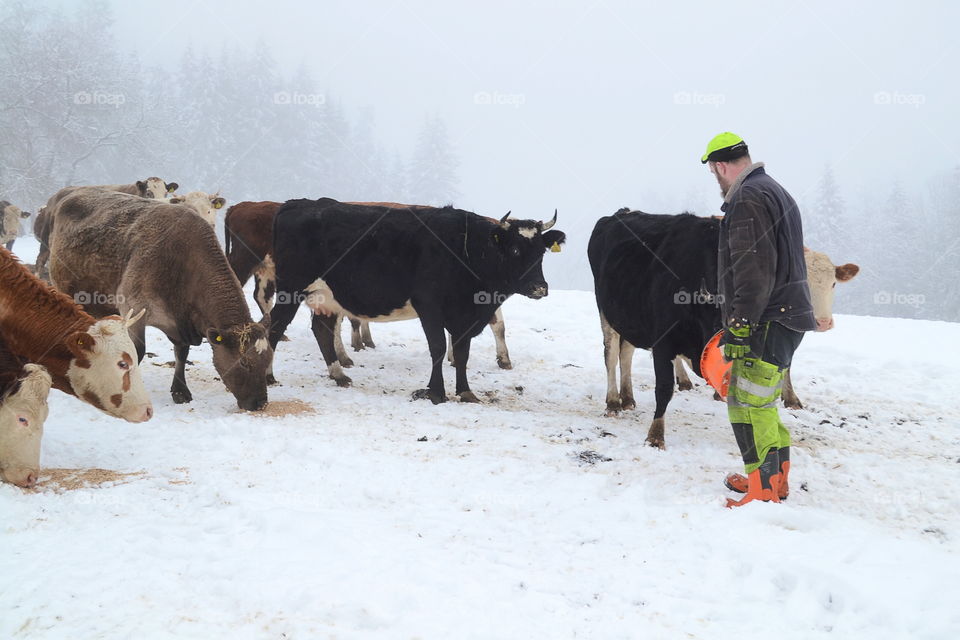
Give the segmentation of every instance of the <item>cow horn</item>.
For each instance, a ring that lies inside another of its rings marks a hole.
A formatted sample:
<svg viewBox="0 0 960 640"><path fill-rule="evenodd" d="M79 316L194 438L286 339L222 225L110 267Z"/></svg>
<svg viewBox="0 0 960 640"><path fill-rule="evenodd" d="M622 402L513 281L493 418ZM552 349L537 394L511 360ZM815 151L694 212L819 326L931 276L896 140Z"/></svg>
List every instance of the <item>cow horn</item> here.
<svg viewBox="0 0 960 640"><path fill-rule="evenodd" d="M554 226L557 220L557 209L555 209L555 213L551 220L547 222L542 224L542 231L548 230Z"/></svg>
<svg viewBox="0 0 960 640"><path fill-rule="evenodd" d="M124 326L128 327L132 325L141 319L144 315L146 311L146 308L142 308L140 312L133 316L133 311L132 309L127 312L127 316L124 320Z"/></svg>
<svg viewBox="0 0 960 640"><path fill-rule="evenodd" d="M510 216L512 212L512 210L507 212L507 214L500 219L500 224L505 228L509 226L508 219Z"/></svg>

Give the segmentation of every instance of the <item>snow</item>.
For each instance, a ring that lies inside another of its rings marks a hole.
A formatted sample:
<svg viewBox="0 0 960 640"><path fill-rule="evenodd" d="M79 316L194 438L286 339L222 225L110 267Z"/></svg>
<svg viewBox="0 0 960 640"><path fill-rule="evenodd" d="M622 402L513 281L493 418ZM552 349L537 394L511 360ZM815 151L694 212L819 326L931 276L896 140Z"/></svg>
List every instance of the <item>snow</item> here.
<svg viewBox="0 0 960 640"><path fill-rule="evenodd" d="M957 492L960 365L955 360L960 324L837 315L834 331L806 336L794 363L794 383L805 410L780 412L795 438L790 501L725 510L723 475L741 467L725 409L703 384L676 395L667 412L666 452L643 445L654 405L652 361L640 351L634 363L638 410L605 419L601 333L591 292L555 291L541 301L512 297L504 307L513 371L497 369L492 336L486 331L473 346L469 380L484 404L410 402L410 393L427 383L429 358L418 322L373 325L377 349L354 353L353 388L339 390L328 377L302 309L277 352L271 401L302 400L316 413L273 418L242 412L215 377L207 345L192 350L187 375L194 403L174 406L170 398L172 350L163 335L149 329L144 375L157 415L145 424L125 424L54 390L41 459L46 468L101 468L140 475L68 491L49 481L34 492L0 484L3 558L0 562L0 637L7 638L682 638L729 638L761 632L779 638L954 638L960 625L954 594L959 579L960 499ZM21 238L15 250L31 262L36 245ZM454 370L444 367L451 400Z"/></svg>

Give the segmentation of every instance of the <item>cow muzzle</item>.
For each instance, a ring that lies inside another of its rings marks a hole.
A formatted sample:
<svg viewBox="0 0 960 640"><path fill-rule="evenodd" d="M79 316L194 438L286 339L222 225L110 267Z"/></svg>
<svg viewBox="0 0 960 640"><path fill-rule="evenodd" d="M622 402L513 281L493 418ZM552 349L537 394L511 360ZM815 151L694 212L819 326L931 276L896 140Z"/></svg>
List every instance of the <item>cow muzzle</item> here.
<svg viewBox="0 0 960 640"><path fill-rule="evenodd" d="M834 321L832 316L828 318L817 318L816 321L817 325L816 330L818 332L824 332L829 330L834 327Z"/></svg>
<svg viewBox="0 0 960 640"><path fill-rule="evenodd" d="M531 286L528 291L525 295L533 299L540 299L548 295L548 285L545 283L539 283Z"/></svg>

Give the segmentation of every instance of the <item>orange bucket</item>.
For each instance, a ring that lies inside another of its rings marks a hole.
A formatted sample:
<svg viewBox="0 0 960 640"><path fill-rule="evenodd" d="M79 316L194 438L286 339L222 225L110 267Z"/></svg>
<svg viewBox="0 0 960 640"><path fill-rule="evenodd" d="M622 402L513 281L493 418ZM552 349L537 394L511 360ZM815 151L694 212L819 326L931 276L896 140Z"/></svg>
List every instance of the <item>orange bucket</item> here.
<svg viewBox="0 0 960 640"><path fill-rule="evenodd" d="M701 374L708 383L725 399L728 391L732 363L724 360L723 349L718 345L723 334L723 330L716 333L705 346L702 353L700 363Z"/></svg>

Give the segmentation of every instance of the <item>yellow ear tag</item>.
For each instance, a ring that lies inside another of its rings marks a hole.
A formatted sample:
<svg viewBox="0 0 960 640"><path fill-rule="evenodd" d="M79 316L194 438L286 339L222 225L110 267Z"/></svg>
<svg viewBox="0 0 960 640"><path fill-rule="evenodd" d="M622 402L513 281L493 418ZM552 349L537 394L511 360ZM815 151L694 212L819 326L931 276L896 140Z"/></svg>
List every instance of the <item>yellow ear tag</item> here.
<svg viewBox="0 0 960 640"><path fill-rule="evenodd" d="M172 193L175 192L175 188L169 187L168 187L167 191L168 193Z"/></svg>
<svg viewBox="0 0 960 640"><path fill-rule="evenodd" d="M77 342L78 345L82 346L83 344L83 343L82 339L78 339Z"/></svg>
<svg viewBox="0 0 960 640"><path fill-rule="evenodd" d="M556 242L554 242L550 248L551 252L559 252L562 250L561 249L560 245Z"/></svg>
<svg viewBox="0 0 960 640"><path fill-rule="evenodd" d="M221 202L218 202L214 204L214 208L216 209L220 209L223 206Z"/></svg>
<svg viewBox="0 0 960 640"><path fill-rule="evenodd" d="M218 342L222 342L223 339L221 335L219 335L216 337L216 341Z"/></svg>

